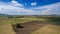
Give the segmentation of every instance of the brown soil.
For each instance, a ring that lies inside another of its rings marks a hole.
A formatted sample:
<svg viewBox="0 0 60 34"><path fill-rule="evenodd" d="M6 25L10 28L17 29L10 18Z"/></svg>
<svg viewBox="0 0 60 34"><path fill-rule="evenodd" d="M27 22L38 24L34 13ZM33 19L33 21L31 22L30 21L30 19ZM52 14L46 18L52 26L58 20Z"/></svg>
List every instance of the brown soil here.
<svg viewBox="0 0 60 34"><path fill-rule="evenodd" d="M33 32L38 29L43 27L48 24L49 23L47 23L40 21L29 21L31 22L27 22L20 25L24 27L22 28L16 28L16 25L13 25L13 29L16 33L17 34L31 34L29 33Z"/></svg>

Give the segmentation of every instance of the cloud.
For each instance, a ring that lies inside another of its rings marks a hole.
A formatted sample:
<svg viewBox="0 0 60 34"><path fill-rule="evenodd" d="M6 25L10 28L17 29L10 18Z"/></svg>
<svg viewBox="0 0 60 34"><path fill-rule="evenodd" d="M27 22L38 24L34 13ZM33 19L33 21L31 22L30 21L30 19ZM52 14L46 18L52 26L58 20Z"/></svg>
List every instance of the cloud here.
<svg viewBox="0 0 60 34"><path fill-rule="evenodd" d="M55 14L60 14L60 2L56 3L49 5L39 7L35 8L30 8L33 10L37 12L39 13L37 14L44 15Z"/></svg>
<svg viewBox="0 0 60 34"><path fill-rule="evenodd" d="M32 10L26 9L25 9L23 5L19 3L18 3L15 1L11 2L10 2L6 4L7 3L0 2L0 13L10 14L11 15L33 15L37 13Z"/></svg>
<svg viewBox="0 0 60 34"><path fill-rule="evenodd" d="M23 4L19 3L15 0L11 0L13 1L9 2L9 6L10 5L17 7L24 7Z"/></svg>
<svg viewBox="0 0 60 34"><path fill-rule="evenodd" d="M0 2L0 13L10 14L10 15L48 15L48 14L60 14L60 2L54 4L51 4L52 5L40 6L40 7L36 7L36 8L30 8L30 9L26 9L26 8L24 8L24 5L20 3L18 3L17 1L14 0L8 3L3 3L3 2ZM32 5L36 5L36 2L32 3ZM35 4L34 4L35 3Z"/></svg>
<svg viewBox="0 0 60 34"><path fill-rule="evenodd" d="M31 3L32 6L34 6L38 3L36 2Z"/></svg>

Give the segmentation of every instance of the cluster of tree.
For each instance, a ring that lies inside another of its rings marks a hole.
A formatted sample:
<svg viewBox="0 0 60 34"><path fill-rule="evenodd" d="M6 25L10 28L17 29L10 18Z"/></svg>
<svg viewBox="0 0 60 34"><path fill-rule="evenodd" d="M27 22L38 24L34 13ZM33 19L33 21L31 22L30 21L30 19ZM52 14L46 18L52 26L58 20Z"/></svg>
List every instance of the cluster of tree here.
<svg viewBox="0 0 60 34"><path fill-rule="evenodd" d="M23 18L25 16L8 16L8 18Z"/></svg>

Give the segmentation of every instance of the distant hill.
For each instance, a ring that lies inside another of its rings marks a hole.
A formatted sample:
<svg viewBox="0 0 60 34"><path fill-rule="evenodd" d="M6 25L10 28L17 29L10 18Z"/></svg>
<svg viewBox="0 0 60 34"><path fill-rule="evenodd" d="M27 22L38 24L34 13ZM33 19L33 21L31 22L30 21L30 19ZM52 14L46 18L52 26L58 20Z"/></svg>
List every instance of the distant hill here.
<svg viewBox="0 0 60 34"><path fill-rule="evenodd" d="M20 16L27 17L36 17L47 16L60 16L60 15L53 14L49 15L12 15L4 14L0 13L0 16L11 17L9 16L18 17L22 17Z"/></svg>
<svg viewBox="0 0 60 34"><path fill-rule="evenodd" d="M8 14L4 14L0 13L0 16L8 16Z"/></svg>

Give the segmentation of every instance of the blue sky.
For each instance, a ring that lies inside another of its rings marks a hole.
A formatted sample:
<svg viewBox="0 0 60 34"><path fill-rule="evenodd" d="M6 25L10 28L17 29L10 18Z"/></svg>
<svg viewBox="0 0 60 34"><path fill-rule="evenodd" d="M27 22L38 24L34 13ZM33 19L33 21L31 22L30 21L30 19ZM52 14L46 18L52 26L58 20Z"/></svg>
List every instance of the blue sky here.
<svg viewBox="0 0 60 34"><path fill-rule="evenodd" d="M26 6L27 7L35 7L38 6L36 7L41 6L52 4L55 3L60 2L60 0L14 0ZM13 1L11 0L0 0L2 2L3 2L7 3ZM37 5L33 6L30 4L33 3L36 2L36 4Z"/></svg>
<svg viewBox="0 0 60 34"><path fill-rule="evenodd" d="M10 14L13 15L17 15L15 14L20 15L45 15L54 14L58 14L59 16L60 8L60 0L0 0L0 13Z"/></svg>

